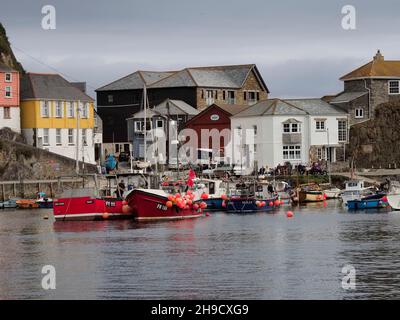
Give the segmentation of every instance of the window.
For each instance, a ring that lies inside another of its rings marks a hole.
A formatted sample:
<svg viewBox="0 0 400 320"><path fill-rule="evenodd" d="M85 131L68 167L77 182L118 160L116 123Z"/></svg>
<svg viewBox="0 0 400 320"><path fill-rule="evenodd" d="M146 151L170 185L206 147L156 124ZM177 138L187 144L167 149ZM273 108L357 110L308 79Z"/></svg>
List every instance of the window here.
<svg viewBox="0 0 400 320"><path fill-rule="evenodd" d="M108 97L108 103L113 103L114 102L113 95L108 95L107 99Z"/></svg>
<svg viewBox="0 0 400 320"><path fill-rule="evenodd" d="M230 90L229 92L228 90L228 104L235 104L235 91Z"/></svg>
<svg viewBox="0 0 400 320"><path fill-rule="evenodd" d="M400 94L400 81L389 81L389 94Z"/></svg>
<svg viewBox="0 0 400 320"><path fill-rule="evenodd" d="M224 90L222 91L223 97L224 102L226 99L226 91Z"/></svg>
<svg viewBox="0 0 400 320"><path fill-rule="evenodd" d="M55 104L55 116L58 118L62 118L63 116L63 105L61 101L56 101Z"/></svg>
<svg viewBox="0 0 400 320"><path fill-rule="evenodd" d="M138 132L143 132L144 128L144 121L135 121L135 131Z"/></svg>
<svg viewBox="0 0 400 320"><path fill-rule="evenodd" d="M254 153L258 152L257 151L257 144L254 144Z"/></svg>
<svg viewBox="0 0 400 320"><path fill-rule="evenodd" d="M68 143L69 145L73 145L74 143L74 136L73 129L68 129Z"/></svg>
<svg viewBox="0 0 400 320"><path fill-rule="evenodd" d="M7 98L11 98L12 96L12 90L11 86L6 86L5 89L5 97Z"/></svg>
<svg viewBox="0 0 400 320"><path fill-rule="evenodd" d="M12 74L10 73L5 73L5 82L12 82Z"/></svg>
<svg viewBox="0 0 400 320"><path fill-rule="evenodd" d="M41 104L41 116L45 118L48 118L50 115L49 105L49 101L42 101Z"/></svg>
<svg viewBox="0 0 400 320"><path fill-rule="evenodd" d="M156 123L156 128L163 128L164 123L163 120L157 120Z"/></svg>
<svg viewBox="0 0 400 320"><path fill-rule="evenodd" d="M10 107L4 107L3 110L3 114L4 112L3 117L5 119L11 119L11 112Z"/></svg>
<svg viewBox="0 0 400 320"><path fill-rule="evenodd" d="M86 146L88 145L87 142L87 131L86 129L82 129L82 144Z"/></svg>
<svg viewBox="0 0 400 320"><path fill-rule="evenodd" d="M345 120L338 120L338 141L341 142L347 142L347 121Z"/></svg>
<svg viewBox="0 0 400 320"><path fill-rule="evenodd" d="M317 148L317 156L318 160L326 160L326 149L324 148Z"/></svg>
<svg viewBox="0 0 400 320"><path fill-rule="evenodd" d="M210 105L214 103L214 90L206 90L206 97L205 95L206 102L209 106Z"/></svg>
<svg viewBox="0 0 400 320"><path fill-rule="evenodd" d="M74 118L74 113L75 113L74 111L75 107L74 102L69 102L68 104L67 102L68 116L70 118Z"/></svg>
<svg viewBox="0 0 400 320"><path fill-rule="evenodd" d="M254 136L257 136L258 128L256 125L253 125Z"/></svg>
<svg viewBox="0 0 400 320"><path fill-rule="evenodd" d="M364 109L362 108L356 108L355 111L355 118L364 118Z"/></svg>
<svg viewBox="0 0 400 320"><path fill-rule="evenodd" d="M283 126L283 133L300 133L301 131L301 124L299 123L284 123Z"/></svg>
<svg viewBox="0 0 400 320"><path fill-rule="evenodd" d="M256 92L250 91L248 93L248 98L249 102L255 102L256 100Z"/></svg>
<svg viewBox="0 0 400 320"><path fill-rule="evenodd" d="M88 103L84 103L82 107L82 117L84 118L88 118L89 110L89 105Z"/></svg>
<svg viewBox="0 0 400 320"><path fill-rule="evenodd" d="M43 129L43 145L49 145L49 130L50 129L47 128Z"/></svg>
<svg viewBox="0 0 400 320"><path fill-rule="evenodd" d="M61 133L61 129L57 128L56 131L56 143L57 145L61 145L62 144Z"/></svg>
<svg viewBox="0 0 400 320"><path fill-rule="evenodd" d="M317 120L316 123L316 130L319 131L324 131L326 127L325 124L325 120Z"/></svg>
<svg viewBox="0 0 400 320"><path fill-rule="evenodd" d="M301 146L297 145L291 145L289 146L283 146L283 159L286 160L301 160Z"/></svg>

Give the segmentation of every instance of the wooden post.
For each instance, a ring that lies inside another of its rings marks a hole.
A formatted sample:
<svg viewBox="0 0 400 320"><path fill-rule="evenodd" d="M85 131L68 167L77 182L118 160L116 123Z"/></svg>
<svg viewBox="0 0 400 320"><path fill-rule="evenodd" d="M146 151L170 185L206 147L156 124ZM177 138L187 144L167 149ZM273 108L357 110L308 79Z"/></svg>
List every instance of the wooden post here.
<svg viewBox="0 0 400 320"><path fill-rule="evenodd" d="M5 195L5 187L3 183L2 186L2 201L5 201L6 200Z"/></svg>
<svg viewBox="0 0 400 320"><path fill-rule="evenodd" d="M14 197L17 197L16 187L16 183L13 183L13 189Z"/></svg>
<svg viewBox="0 0 400 320"><path fill-rule="evenodd" d="M51 181L49 185L50 187L50 197L53 198L54 197L53 192L52 182Z"/></svg>

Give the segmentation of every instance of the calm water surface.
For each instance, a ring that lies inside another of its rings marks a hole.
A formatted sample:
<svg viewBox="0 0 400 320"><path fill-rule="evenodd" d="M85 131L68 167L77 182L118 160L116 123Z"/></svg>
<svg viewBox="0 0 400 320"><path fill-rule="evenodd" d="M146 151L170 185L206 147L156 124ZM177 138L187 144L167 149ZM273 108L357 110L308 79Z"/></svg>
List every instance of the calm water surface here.
<svg viewBox="0 0 400 320"><path fill-rule="evenodd" d="M326 208L321 205L312 205L294 210L295 216L292 220L285 217L286 208L274 214L236 215L216 213L206 218L183 221L141 224L130 221L83 222L54 222L50 211L0 211L0 299L210 299L355 299L400 298L400 213L367 213L349 214L335 202L329 202ZM56 269L56 290L45 291L41 287L41 270L44 265L53 265ZM342 266L352 264L356 269L356 290L348 291L341 288ZM42 219L49 214L51 219Z"/></svg>

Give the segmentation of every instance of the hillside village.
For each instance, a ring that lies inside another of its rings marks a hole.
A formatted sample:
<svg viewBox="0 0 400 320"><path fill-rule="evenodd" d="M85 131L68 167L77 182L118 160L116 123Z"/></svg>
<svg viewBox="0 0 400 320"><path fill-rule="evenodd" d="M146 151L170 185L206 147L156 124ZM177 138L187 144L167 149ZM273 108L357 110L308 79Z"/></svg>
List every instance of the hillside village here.
<svg viewBox="0 0 400 320"><path fill-rule="evenodd" d="M10 130L16 134L13 138L32 147L73 160L77 159L88 164L102 166L107 155L113 154L117 157L122 153L131 153L136 160L143 160L145 147L144 133L149 127L167 130L172 126L177 131L190 127L200 135L202 130L248 129L254 132L254 143L243 146L243 155L253 152L257 168L266 167L272 168L290 161L294 165L319 161L348 166L350 161L364 167L397 167L400 155L397 151L384 155L394 148L381 148L387 141L387 134L378 128L397 128L398 111L400 104L400 61L387 61L379 50L368 63L349 72L340 79L343 83L343 90L337 94L305 99L287 99L271 98L267 82L255 64L219 66L189 67L174 71L137 71L96 89L96 97L90 97L86 92L85 78L80 83L70 82L61 75L37 73L33 70L26 70L17 62L9 44L4 28L0 24L0 127L3 140L10 140ZM219 158L226 162L233 162L228 146L231 138L221 139L221 147L216 150L210 140L200 146L212 151L212 158ZM143 98L145 86L150 109L143 113ZM395 129L391 131L391 141L396 141L400 136L400 132ZM374 156L379 151L379 157Z"/></svg>

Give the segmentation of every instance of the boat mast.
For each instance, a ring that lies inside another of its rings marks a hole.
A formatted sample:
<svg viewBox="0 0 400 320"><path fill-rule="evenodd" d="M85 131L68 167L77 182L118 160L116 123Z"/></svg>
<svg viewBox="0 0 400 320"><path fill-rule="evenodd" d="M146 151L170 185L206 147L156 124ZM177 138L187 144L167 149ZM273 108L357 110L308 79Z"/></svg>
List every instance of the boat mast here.
<svg viewBox="0 0 400 320"><path fill-rule="evenodd" d="M79 127L80 117L80 100L78 100L77 110L76 121L77 121L76 124L77 131L76 136L76 174L79 175L79 131L80 125ZM71 103L73 103L72 101ZM73 108L72 109L73 111Z"/></svg>
<svg viewBox="0 0 400 320"><path fill-rule="evenodd" d="M147 141L146 137L147 129L147 113L146 109L147 99L147 93L146 84L144 84L143 95L144 113L144 161L146 164L147 160Z"/></svg>
<svg viewBox="0 0 400 320"><path fill-rule="evenodd" d="M330 186L332 184L331 173L330 160L331 162L332 154L330 152L330 147L329 132L329 128L326 129L327 133L327 142L328 146L327 153L327 166L328 172L329 182Z"/></svg>

